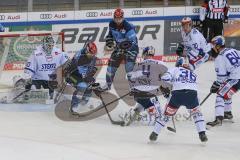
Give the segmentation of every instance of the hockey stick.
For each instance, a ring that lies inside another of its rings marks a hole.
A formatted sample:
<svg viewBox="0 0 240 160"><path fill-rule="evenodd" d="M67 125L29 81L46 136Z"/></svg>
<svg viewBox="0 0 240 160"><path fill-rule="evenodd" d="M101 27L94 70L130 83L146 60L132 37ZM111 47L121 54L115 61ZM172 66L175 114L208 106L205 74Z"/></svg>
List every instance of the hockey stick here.
<svg viewBox="0 0 240 160"><path fill-rule="evenodd" d="M168 126L167 128L168 130L173 132L176 133L176 129L174 117L173 115L172 118L173 128Z"/></svg>
<svg viewBox="0 0 240 160"><path fill-rule="evenodd" d="M107 106L125 97L129 95L131 92L129 92L123 95L118 98L117 98L114 100L104 105L106 105Z"/></svg>
<svg viewBox="0 0 240 160"><path fill-rule="evenodd" d="M13 102L18 98L27 92L28 92L32 89L26 89L20 93L11 100Z"/></svg>
<svg viewBox="0 0 240 160"><path fill-rule="evenodd" d="M209 98L212 93L210 92L202 101L200 104L200 106ZM191 112L189 116L186 120L189 120L191 117Z"/></svg>
<svg viewBox="0 0 240 160"><path fill-rule="evenodd" d="M57 103L61 97L67 85L67 84L65 81L61 89L56 95L54 99L54 103Z"/></svg>
<svg viewBox="0 0 240 160"><path fill-rule="evenodd" d="M174 120L174 119L172 116L173 128L171 127L167 127L168 130L176 133L176 128ZM212 93L210 92L202 101L200 104L200 106L209 98ZM189 118L188 116L186 120L189 120L191 118L191 114L190 113Z"/></svg>
<svg viewBox="0 0 240 160"><path fill-rule="evenodd" d="M125 122L123 121L114 121L111 116L107 108L107 106L113 103L126 96L130 94L130 92L128 92L128 93L110 102L106 104L103 99L101 94L98 94L98 95L102 102L103 106L105 109L109 119L110 119L111 123L117 125L124 126Z"/></svg>
<svg viewBox="0 0 240 160"><path fill-rule="evenodd" d="M167 127L168 130L176 133L176 128L173 116L172 118L173 126L175 128L169 127ZM209 98L212 93L210 92L203 100L200 104L200 106ZM191 112L189 116L186 120L189 120L191 117Z"/></svg>
<svg viewBox="0 0 240 160"><path fill-rule="evenodd" d="M209 98L212 93L210 92L203 100L200 104L200 106Z"/></svg>

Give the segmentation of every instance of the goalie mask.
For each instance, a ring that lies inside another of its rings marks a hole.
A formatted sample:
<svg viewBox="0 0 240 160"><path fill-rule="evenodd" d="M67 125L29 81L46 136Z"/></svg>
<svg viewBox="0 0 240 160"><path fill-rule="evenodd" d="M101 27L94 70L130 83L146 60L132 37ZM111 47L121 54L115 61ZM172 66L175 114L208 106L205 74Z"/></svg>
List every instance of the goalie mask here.
<svg viewBox="0 0 240 160"><path fill-rule="evenodd" d="M47 55L51 55L54 45L54 41L52 36L48 35L49 36L45 36L42 41L43 50L45 51Z"/></svg>
<svg viewBox="0 0 240 160"><path fill-rule="evenodd" d="M147 46L149 47L145 47L143 50L142 57L145 59L148 57L156 55L155 54L155 48L152 46Z"/></svg>

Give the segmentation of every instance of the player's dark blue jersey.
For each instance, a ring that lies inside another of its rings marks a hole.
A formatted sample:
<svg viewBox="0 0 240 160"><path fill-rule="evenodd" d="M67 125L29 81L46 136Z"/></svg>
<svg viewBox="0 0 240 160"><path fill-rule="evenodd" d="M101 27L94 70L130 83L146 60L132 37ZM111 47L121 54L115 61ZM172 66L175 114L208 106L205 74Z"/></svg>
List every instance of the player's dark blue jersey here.
<svg viewBox="0 0 240 160"><path fill-rule="evenodd" d="M108 37L112 37L116 43L117 43L121 42L125 40L129 40L133 42L133 43L137 45L138 41L137 43L137 38L136 34L135 27L134 25L125 20L124 19L121 25L117 25L113 20L111 22L110 20L109 26L109 30Z"/></svg>
<svg viewBox="0 0 240 160"><path fill-rule="evenodd" d="M76 61L77 61L77 68L79 73L84 75L92 69L92 67L94 67L96 63L96 58L97 60L96 56L90 56L86 55L85 50L86 49L82 49L78 52L77 52L73 59Z"/></svg>

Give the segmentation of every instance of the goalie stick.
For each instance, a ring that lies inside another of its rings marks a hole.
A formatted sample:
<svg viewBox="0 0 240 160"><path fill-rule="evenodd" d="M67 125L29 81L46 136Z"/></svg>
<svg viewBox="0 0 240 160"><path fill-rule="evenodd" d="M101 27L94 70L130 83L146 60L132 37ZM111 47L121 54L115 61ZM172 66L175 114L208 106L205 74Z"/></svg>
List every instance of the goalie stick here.
<svg viewBox="0 0 240 160"><path fill-rule="evenodd" d="M30 91L32 89L26 89L20 93L11 100L11 102L13 102L18 98L24 94Z"/></svg>

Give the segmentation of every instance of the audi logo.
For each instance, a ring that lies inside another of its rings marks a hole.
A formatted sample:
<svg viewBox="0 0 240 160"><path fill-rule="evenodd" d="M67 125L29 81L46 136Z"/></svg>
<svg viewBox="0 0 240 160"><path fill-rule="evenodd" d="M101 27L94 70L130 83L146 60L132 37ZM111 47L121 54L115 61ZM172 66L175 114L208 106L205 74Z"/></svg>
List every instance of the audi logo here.
<svg viewBox="0 0 240 160"><path fill-rule="evenodd" d="M40 19L51 19L52 18L52 14L40 14Z"/></svg>
<svg viewBox="0 0 240 160"><path fill-rule="evenodd" d="M200 8L193 8L192 12L193 10L193 13L199 13L200 12Z"/></svg>
<svg viewBox="0 0 240 160"><path fill-rule="evenodd" d="M230 12L240 12L240 8L230 8Z"/></svg>
<svg viewBox="0 0 240 160"><path fill-rule="evenodd" d="M0 15L0 20L5 20L5 15Z"/></svg>
<svg viewBox="0 0 240 160"><path fill-rule="evenodd" d="M143 10L133 10L132 13L132 15L143 15Z"/></svg>
<svg viewBox="0 0 240 160"><path fill-rule="evenodd" d="M86 17L97 17L98 16L98 12L87 12L86 15Z"/></svg>

